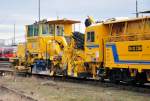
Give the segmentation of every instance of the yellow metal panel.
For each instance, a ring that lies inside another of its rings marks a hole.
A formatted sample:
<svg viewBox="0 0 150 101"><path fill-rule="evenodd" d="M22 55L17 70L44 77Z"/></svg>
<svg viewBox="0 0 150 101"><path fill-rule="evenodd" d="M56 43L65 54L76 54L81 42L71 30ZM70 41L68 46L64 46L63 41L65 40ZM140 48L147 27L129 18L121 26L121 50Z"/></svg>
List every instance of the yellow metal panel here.
<svg viewBox="0 0 150 101"><path fill-rule="evenodd" d="M104 52L103 48L104 48L103 46L104 42L103 37L106 37L106 34L107 30L106 32L105 28L103 24L99 24L95 25L92 26L88 27L87 28L85 34L85 50L86 58L86 62L90 62L95 61L95 58L97 62L102 62L103 60L103 52ZM94 42L88 42L87 39L87 33L89 32L93 32L95 33L95 37Z"/></svg>
<svg viewBox="0 0 150 101"><path fill-rule="evenodd" d="M22 44L20 43L17 48L17 52L15 53L17 53L17 57L21 58L25 58L25 44Z"/></svg>
<svg viewBox="0 0 150 101"><path fill-rule="evenodd" d="M136 68L140 71L142 69L149 69L150 65L150 52L149 54L150 50L150 40L147 40L143 41L131 41L121 42L105 43L107 44L106 46L109 44L111 45L111 44L115 45L116 49L117 55L114 56L115 52L114 54L113 48L115 47L106 47L106 62L104 63L106 63L106 67L121 68ZM142 45L142 51L129 51L128 47L131 46L135 46L138 45ZM117 58L117 56L119 60L114 60L114 58Z"/></svg>
<svg viewBox="0 0 150 101"><path fill-rule="evenodd" d="M65 36L69 36L72 35L72 28L73 26L69 24L65 24L64 26L64 30Z"/></svg>

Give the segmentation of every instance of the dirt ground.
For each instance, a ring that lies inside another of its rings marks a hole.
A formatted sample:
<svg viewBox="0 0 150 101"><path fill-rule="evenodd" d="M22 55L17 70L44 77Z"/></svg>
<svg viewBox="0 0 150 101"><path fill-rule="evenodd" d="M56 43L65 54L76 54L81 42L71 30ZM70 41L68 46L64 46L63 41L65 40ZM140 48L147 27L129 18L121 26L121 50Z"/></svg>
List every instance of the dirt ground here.
<svg viewBox="0 0 150 101"><path fill-rule="evenodd" d="M33 99L32 98L21 95L10 90L6 88L0 87L0 101L37 101Z"/></svg>
<svg viewBox="0 0 150 101"><path fill-rule="evenodd" d="M38 101L150 101L150 94L145 94L136 92L120 90L109 87L108 88L106 87L96 86L83 84L71 83L66 82L52 81L48 80L46 81L41 79L37 79L33 77L27 78L18 77L15 79L11 77L7 76L8 77L0 77L0 86L4 86L17 92L33 98L34 99ZM5 92L7 91L1 91L0 89L0 101L27 101L20 98L20 97L11 93Z"/></svg>

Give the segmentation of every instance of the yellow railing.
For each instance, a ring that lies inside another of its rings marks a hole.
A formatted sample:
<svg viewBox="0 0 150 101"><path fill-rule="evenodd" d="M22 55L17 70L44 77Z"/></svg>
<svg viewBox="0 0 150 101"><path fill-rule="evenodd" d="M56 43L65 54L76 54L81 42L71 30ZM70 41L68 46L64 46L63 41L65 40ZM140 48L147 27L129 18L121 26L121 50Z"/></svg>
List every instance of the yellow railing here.
<svg viewBox="0 0 150 101"><path fill-rule="evenodd" d="M122 35L110 36L106 37L105 40L107 42L113 42L126 41L132 41L145 40L150 40L150 34L129 34L131 35L127 34L129 35Z"/></svg>

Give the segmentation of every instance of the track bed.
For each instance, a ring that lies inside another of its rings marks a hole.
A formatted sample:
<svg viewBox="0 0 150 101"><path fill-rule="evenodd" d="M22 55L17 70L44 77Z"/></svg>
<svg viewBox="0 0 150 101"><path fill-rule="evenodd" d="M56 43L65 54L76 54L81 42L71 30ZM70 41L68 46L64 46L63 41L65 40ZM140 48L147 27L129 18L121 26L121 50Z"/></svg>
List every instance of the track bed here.
<svg viewBox="0 0 150 101"><path fill-rule="evenodd" d="M16 91L12 89L6 88L8 87L0 86L0 101L39 101L37 100L36 100L31 97L25 95L20 92Z"/></svg>
<svg viewBox="0 0 150 101"><path fill-rule="evenodd" d="M17 92L37 100L40 101L132 101L136 99L136 101L149 101L150 98L149 93L139 92L138 92L127 90L116 88L116 86L108 86L96 85L92 85L80 83L76 83L54 80L49 80L41 79L33 77L26 78L22 77L15 77L15 78L11 76L5 76L0 78L0 85L3 85L8 88L16 91ZM0 93L1 96L0 97L4 97L1 95L5 94L4 95L8 93L6 92L1 94ZM14 100L17 101L25 101L23 100ZM27 101L33 101L31 100L24 100ZM4 101L8 101L6 100L1 100Z"/></svg>

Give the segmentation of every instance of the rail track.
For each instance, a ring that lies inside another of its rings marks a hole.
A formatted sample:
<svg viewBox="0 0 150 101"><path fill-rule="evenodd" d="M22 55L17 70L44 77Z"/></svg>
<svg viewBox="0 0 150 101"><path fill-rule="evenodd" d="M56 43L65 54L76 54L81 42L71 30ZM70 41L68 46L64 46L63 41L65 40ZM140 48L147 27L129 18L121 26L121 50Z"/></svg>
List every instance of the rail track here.
<svg viewBox="0 0 150 101"><path fill-rule="evenodd" d="M14 75L12 74L14 74L14 70L11 63L6 61L5 62L3 61L4 62L0 61L0 75L2 76L8 74Z"/></svg>
<svg viewBox="0 0 150 101"><path fill-rule="evenodd" d="M98 80L89 79L79 78L70 77L54 76L45 75L37 74L27 74L27 75L20 73L15 73L14 75L14 69L13 71L12 67L10 63L1 63L0 61L0 72L1 76L9 74L16 76L27 77L35 77L39 79L59 81L64 82L68 82L81 84L86 85L84 84L91 86L97 86L106 88L108 87L113 89L124 90L135 92L143 93L148 94L150 94L150 84L142 85L138 85L140 84L133 85L122 82L116 84L112 83L108 80L106 80L103 82L102 82Z"/></svg>
<svg viewBox="0 0 150 101"><path fill-rule="evenodd" d="M65 77L57 76L53 77L46 75L33 74L29 74L29 76L35 77L39 79L49 80L53 80L59 82L63 82L76 83L85 85L94 86L108 88L108 87L114 89L120 90L124 90L134 92L142 93L146 94L150 94L150 87L149 83L148 85L138 85L140 84L133 85L122 82L116 84L112 83L108 80L105 80L105 82L102 82L98 80L88 79L79 78L69 77Z"/></svg>
<svg viewBox="0 0 150 101"><path fill-rule="evenodd" d="M35 99L33 99L33 98L22 93L14 90L1 85L0 86L0 92L4 94L2 96L6 95L5 94L9 96L10 94L12 96L13 94L13 97L17 97L13 99L9 99L12 101L18 99L20 100L18 101L39 101ZM0 101L3 101L3 99L5 100L5 98L3 98L0 97Z"/></svg>

